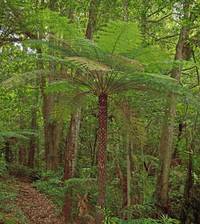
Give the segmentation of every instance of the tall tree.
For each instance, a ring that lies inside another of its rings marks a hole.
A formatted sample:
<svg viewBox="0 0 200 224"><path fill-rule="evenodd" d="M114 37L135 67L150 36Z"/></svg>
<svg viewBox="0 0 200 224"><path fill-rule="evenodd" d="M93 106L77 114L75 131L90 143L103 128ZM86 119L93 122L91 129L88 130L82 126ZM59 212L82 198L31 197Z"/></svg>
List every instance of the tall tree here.
<svg viewBox="0 0 200 224"><path fill-rule="evenodd" d="M71 114L71 118L65 146L65 157L64 176L64 180L67 180L74 177L75 172L78 146L78 141L81 117L81 109L77 107L76 111ZM98 7L100 3L100 0L91 0L89 8L88 17L88 21L86 30L85 37L90 40L93 38L93 34L95 29L96 21L97 19ZM64 217L65 215L65 220L68 221L71 219L72 200L71 196L67 192L66 196L65 201L63 209ZM70 18L68 19L72 20L71 13L72 15L72 9L70 9Z"/></svg>
<svg viewBox="0 0 200 224"><path fill-rule="evenodd" d="M90 2L88 16L88 21L86 29L86 35L85 33L86 38L91 40L92 38L93 40L93 36L96 26L97 20L98 10L101 0L91 0Z"/></svg>
<svg viewBox="0 0 200 224"><path fill-rule="evenodd" d="M176 113L176 96L173 94L169 94L168 96L166 108L164 118L162 129L159 149L160 153L160 169L157 181L156 198L157 196L157 204L164 212L168 212L168 202L169 180L170 166L172 154L173 140L174 128L174 124ZM190 6L191 2L187 0L183 1L183 11L182 26L180 32L178 41L176 47L176 52L174 58L175 62L186 60L188 59L188 54L190 54L189 38L190 28ZM174 66L171 72L171 77L175 79L179 82L181 77L182 65L179 63Z"/></svg>

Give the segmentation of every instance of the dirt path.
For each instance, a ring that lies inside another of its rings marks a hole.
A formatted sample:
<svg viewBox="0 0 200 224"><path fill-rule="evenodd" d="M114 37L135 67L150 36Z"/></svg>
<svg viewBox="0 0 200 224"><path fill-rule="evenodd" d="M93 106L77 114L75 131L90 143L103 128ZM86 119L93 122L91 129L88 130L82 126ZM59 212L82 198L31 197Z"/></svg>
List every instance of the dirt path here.
<svg viewBox="0 0 200 224"><path fill-rule="evenodd" d="M17 184L19 188L19 195L17 199L17 205L23 212L27 218L28 219L28 223L26 224L64 224L62 218L57 216L56 213L55 208L50 200L49 200L42 194L32 187L30 183L20 182L17 183Z"/></svg>

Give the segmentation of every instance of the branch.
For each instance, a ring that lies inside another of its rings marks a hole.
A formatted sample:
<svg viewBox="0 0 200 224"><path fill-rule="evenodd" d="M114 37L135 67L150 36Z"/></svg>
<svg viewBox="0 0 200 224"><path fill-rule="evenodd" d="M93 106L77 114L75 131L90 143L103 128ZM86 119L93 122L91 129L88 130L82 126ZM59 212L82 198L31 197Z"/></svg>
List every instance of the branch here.
<svg viewBox="0 0 200 224"><path fill-rule="evenodd" d="M180 35L177 33L175 34L174 34L162 37L155 39L155 41L158 41L171 38L178 36Z"/></svg>
<svg viewBox="0 0 200 224"><path fill-rule="evenodd" d="M149 20L146 22L153 23L158 23L165 19L166 18L172 15L172 13L170 13L166 15L157 20Z"/></svg>
<svg viewBox="0 0 200 224"><path fill-rule="evenodd" d="M199 71L197 66L195 66L197 77L197 85L199 85L200 84L200 80ZM192 55L194 63L196 64L197 61L196 60L195 53L193 49L192 51Z"/></svg>
<svg viewBox="0 0 200 224"><path fill-rule="evenodd" d="M148 18L158 13L164 9L165 8L166 8L167 5L164 5L163 7L159 8L155 11L151 13L151 14L147 16Z"/></svg>

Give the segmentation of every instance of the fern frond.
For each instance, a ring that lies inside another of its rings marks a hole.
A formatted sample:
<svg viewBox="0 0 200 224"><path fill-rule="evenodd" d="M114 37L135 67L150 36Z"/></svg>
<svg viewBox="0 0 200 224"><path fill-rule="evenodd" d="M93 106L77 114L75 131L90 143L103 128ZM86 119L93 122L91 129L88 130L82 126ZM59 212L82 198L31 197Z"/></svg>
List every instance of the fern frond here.
<svg viewBox="0 0 200 224"><path fill-rule="evenodd" d="M169 54L159 47L157 46L149 46L145 47L140 47L136 49L127 55L129 58L133 58L141 62L146 72L153 73L162 73L162 74L166 73L170 71L173 65L173 61L172 58L170 58Z"/></svg>
<svg viewBox="0 0 200 224"><path fill-rule="evenodd" d="M135 23L130 22L118 21L114 21L109 23L108 23L104 29L98 32L97 36L96 41L99 47L105 51L111 54L124 54L130 52L135 48L139 46L141 42L141 36L138 27Z"/></svg>
<svg viewBox="0 0 200 224"><path fill-rule="evenodd" d="M16 131L0 131L0 138L5 139L14 138L19 139L28 140L30 135L35 135L36 133L31 131L23 130L20 130Z"/></svg>
<svg viewBox="0 0 200 224"><path fill-rule="evenodd" d="M120 74L117 79L113 83L111 91L115 93L117 93L120 91L124 91L132 89L141 90L149 90L147 89L154 90L160 92L166 93L173 92L177 94L181 94L181 87L179 87L177 81L174 79L168 76L155 74L145 73L136 73L130 74L124 73L120 73Z"/></svg>
<svg viewBox="0 0 200 224"><path fill-rule="evenodd" d="M13 76L7 79L2 82L1 81L1 86L7 89L11 89L17 87L22 86L28 83L32 83L36 78L37 76L42 74L42 75L46 74L46 75L51 73L51 71L45 70L35 70L33 71L28 72L24 73L21 73L13 74Z"/></svg>

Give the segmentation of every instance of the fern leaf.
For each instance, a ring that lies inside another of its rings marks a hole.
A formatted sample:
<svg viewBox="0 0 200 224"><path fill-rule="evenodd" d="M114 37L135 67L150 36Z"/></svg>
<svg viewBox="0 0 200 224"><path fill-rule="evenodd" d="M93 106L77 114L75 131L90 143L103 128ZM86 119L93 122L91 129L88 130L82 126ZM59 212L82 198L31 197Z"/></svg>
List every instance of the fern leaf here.
<svg viewBox="0 0 200 224"><path fill-rule="evenodd" d="M141 42L141 36L138 28L136 24L131 22L118 21L114 21L109 23L106 27L97 34L96 42L100 48L111 54L123 54L127 53L131 51L138 46Z"/></svg>

